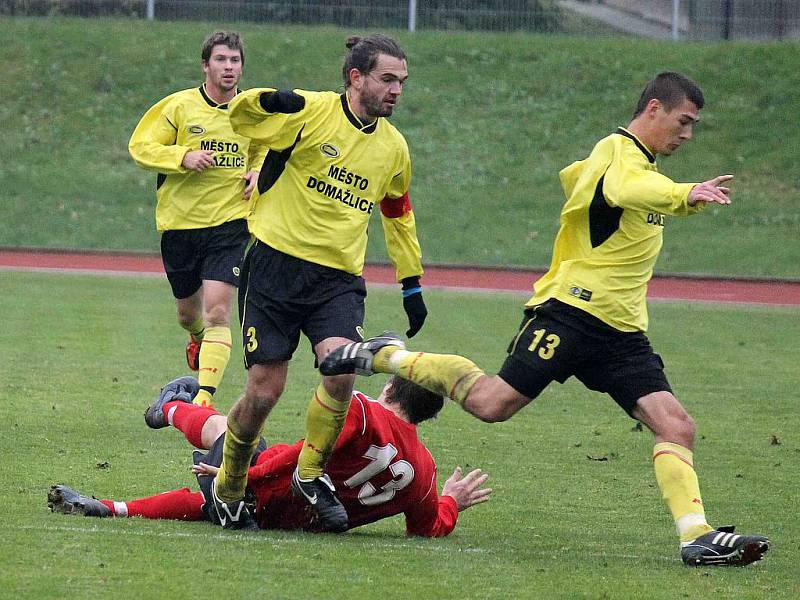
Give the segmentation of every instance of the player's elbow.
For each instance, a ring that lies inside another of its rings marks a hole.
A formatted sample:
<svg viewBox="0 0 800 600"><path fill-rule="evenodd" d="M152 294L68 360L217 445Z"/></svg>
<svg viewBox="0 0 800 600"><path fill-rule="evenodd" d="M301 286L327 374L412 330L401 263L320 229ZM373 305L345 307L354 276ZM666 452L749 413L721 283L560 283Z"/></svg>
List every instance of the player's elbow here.
<svg viewBox="0 0 800 600"><path fill-rule="evenodd" d="M133 140L131 140L128 145L128 150L129 154L136 164L141 167L145 167L144 158L144 154L142 144Z"/></svg>

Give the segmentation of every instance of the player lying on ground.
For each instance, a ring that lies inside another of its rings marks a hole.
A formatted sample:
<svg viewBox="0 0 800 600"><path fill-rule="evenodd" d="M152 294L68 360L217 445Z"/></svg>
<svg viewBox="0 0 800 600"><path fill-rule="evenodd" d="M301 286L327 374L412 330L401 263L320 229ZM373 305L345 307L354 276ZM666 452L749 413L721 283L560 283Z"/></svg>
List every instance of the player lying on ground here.
<svg viewBox="0 0 800 600"><path fill-rule="evenodd" d="M699 212L709 202L721 207L729 204L727 183L733 176L722 175L700 183L676 183L657 172L656 155L670 155L691 138L705 100L697 84L679 73L663 72L646 85L630 123L598 142L589 156L566 167L559 173L566 198L549 271L534 284L535 294L526 305L519 331L509 345L507 357L498 375L488 376L469 359L458 356L405 351L403 341L388 335L342 347L332 352L319 366L324 375L380 372L398 375L451 398L474 416L488 422L507 420L534 399L553 381L563 382L573 375L591 390L607 393L631 416L647 426L654 434L655 444L652 456L656 481L670 509L680 538L682 560L688 565L743 565L759 560L770 547L767 537L735 535L732 527L714 529L707 523L693 462L695 423L673 393L660 356L654 352L645 334L648 324L645 292L662 245L663 230L669 216L686 216Z"/></svg>
<svg viewBox="0 0 800 600"><path fill-rule="evenodd" d="M436 416L443 404L443 398L405 380L391 378L376 401L356 391L344 426L328 465L328 472L349 515L349 527L353 528L401 513L405 515L407 534L434 537L446 536L454 530L459 512L489 499L492 489L483 487L488 477L477 468L463 477L459 467L444 484L441 497L437 494L436 465L429 451L417 437L416 424ZM184 488L127 502L94 499L63 485L51 486L47 503L54 512L98 517L125 516L193 521L216 519L216 513L208 502L211 482L221 460L227 418L213 409L191 403L200 387L193 377L183 377L166 384L157 400L145 413L146 424L157 429L171 425L183 432L189 442L198 448L209 449L207 455L195 450L193 471L197 474L202 493ZM280 444L267 448L263 438L248 474L249 494L255 506L254 514L260 529L302 529L318 532L321 528L307 502L293 496L291 481L304 440L291 445Z"/></svg>

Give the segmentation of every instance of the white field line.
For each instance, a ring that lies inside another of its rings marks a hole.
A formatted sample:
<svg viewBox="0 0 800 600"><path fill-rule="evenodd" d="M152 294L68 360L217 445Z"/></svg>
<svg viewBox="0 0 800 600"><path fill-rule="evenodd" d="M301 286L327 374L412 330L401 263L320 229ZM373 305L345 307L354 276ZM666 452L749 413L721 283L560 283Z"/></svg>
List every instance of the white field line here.
<svg viewBox="0 0 800 600"><path fill-rule="evenodd" d="M46 273L55 274L105 276L120 277L165 278L163 273L139 271L104 269L94 269L72 268L48 267L8 266L0 265L0 271Z"/></svg>
<svg viewBox="0 0 800 600"><path fill-rule="evenodd" d="M43 526L9 524L5 529L42 532L42 531L119 536L131 536L173 539L188 538L217 543L222 542L265 544L275 547L307 545L308 541L304 536L272 538L267 530L261 534L229 532L213 529L214 533L183 532L165 531L161 532L106 528L100 525L83 527L77 526L47 525ZM379 540L372 536L361 538L356 534L348 536L350 540L361 540L365 546L389 549L410 549L428 553L455 552L482 554L496 554L497 550L493 548L473 547L462 547L434 543L424 544L415 543L412 539L391 539ZM526 554L544 557L556 557L567 552L571 559L578 557L589 559L619 559L639 562L657 560L661 562L681 564L676 555L667 554L655 556L646 556L624 553L600 551L576 552L575 548L557 548L546 550L527 550Z"/></svg>
<svg viewBox="0 0 800 600"><path fill-rule="evenodd" d="M52 525L37 526L31 525L8 525L5 529L13 529L21 531L54 532L146 537L172 539L186 538L214 542L223 542L268 544L275 547L284 546L307 545L308 540L301 536L295 537L271 537L268 531L257 533L227 532L208 523L209 533L204 533L189 531L148 531L125 529L107 528L98 524L94 526L74 526ZM378 540L373 536L361 538L357 534L348 536L350 540L362 539L365 545L372 547L376 546L389 549L404 548L439 553L443 551L453 551L455 547L438 544L415 544L412 539ZM457 548L459 552L474 553L495 553L492 549L476 547Z"/></svg>

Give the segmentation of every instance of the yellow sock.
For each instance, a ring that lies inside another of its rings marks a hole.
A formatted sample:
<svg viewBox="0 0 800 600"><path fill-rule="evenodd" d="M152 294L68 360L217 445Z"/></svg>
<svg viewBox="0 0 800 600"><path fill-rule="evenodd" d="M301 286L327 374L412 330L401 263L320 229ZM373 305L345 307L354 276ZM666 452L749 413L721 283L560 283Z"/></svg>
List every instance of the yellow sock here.
<svg viewBox="0 0 800 600"><path fill-rule="evenodd" d="M713 530L708 524L706 520L697 477L693 467L693 454L689 449L677 444L665 442L656 444L653 451L653 463L657 482L664 498L672 514L681 542L694 540L698 536Z"/></svg>
<svg viewBox="0 0 800 600"><path fill-rule="evenodd" d="M188 326L181 325L184 329L188 331L192 338L197 342L201 342L204 338L205 324L201 316Z"/></svg>
<svg viewBox="0 0 800 600"><path fill-rule="evenodd" d="M206 406L214 405L212 398L223 377L231 352L231 333L229 327L213 326L206 329L204 335L199 357L199 365L198 380L201 388L194 400L195 404Z"/></svg>
<svg viewBox="0 0 800 600"><path fill-rule="evenodd" d="M216 478L216 492L220 499L226 502L233 502L244 497L247 478L247 474L252 456L258 444L258 436L251 440L243 439L245 437L234 433L235 426L229 419L224 442L222 463Z"/></svg>
<svg viewBox="0 0 800 600"><path fill-rule="evenodd" d="M447 397L462 406L476 381L486 374L469 359L456 355L447 355L406 351L394 346L387 346L377 352L373 362L373 371L395 374L433 392Z"/></svg>
<svg viewBox="0 0 800 600"><path fill-rule="evenodd" d="M330 396L321 382L308 406L307 412L306 431L305 441L298 460L298 474L303 479L311 479L323 475L325 464L332 451L344 424L350 403L350 398L346 401L340 401Z"/></svg>

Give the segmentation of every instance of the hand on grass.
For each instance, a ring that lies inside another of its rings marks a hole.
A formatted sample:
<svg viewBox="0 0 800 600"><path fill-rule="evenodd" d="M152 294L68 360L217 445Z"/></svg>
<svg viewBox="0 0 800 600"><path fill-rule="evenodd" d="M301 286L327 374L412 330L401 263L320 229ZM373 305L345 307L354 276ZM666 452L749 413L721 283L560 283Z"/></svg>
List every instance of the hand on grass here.
<svg viewBox="0 0 800 600"><path fill-rule="evenodd" d="M460 467L456 467L453 473L446 481L442 490L442 495L448 495L454 498L458 507L459 512L477 504L488 501L492 492L492 488L485 488L481 487L488 480L488 474L484 473L479 469L474 470L462 477L462 471Z"/></svg>

